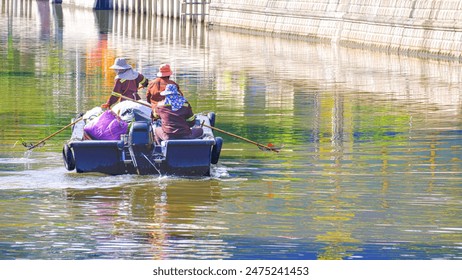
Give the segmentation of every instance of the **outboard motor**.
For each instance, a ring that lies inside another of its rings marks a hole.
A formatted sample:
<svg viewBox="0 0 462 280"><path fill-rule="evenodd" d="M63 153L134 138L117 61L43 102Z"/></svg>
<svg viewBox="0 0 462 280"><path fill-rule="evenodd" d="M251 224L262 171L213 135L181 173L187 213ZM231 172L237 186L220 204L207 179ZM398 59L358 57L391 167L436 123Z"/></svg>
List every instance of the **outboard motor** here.
<svg viewBox="0 0 462 280"><path fill-rule="evenodd" d="M129 141L130 145L128 147L133 164L138 174L148 174L150 169L154 168L152 164L150 156L151 156L154 145L151 131L151 126L149 122L141 121L135 121L132 125L129 134Z"/></svg>

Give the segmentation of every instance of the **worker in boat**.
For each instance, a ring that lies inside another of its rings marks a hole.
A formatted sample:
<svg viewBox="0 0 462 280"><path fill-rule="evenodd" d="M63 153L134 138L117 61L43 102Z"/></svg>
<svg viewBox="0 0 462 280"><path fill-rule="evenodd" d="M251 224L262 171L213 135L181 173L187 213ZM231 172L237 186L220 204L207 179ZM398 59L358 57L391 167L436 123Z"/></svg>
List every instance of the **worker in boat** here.
<svg viewBox="0 0 462 280"><path fill-rule="evenodd" d="M137 100L141 99L138 93L138 89L142 87L146 87L149 82L142 74L134 70L131 65L127 64L126 59L124 58L116 58L114 64L110 68L115 70L117 74L115 78L115 82L113 90L113 93L117 93L129 98ZM102 104L101 107L105 109L110 107L119 101L124 101L125 99L111 95L106 103Z"/></svg>
<svg viewBox="0 0 462 280"><path fill-rule="evenodd" d="M154 113L157 103L165 99L165 96L162 96L160 93L165 90L167 85L172 84L176 86L178 93L182 96L184 95L181 91L178 84L174 81L169 78L173 73L169 64L161 64L158 71L156 79L150 81L147 88L146 97L147 102L151 104Z"/></svg>
<svg viewBox="0 0 462 280"><path fill-rule="evenodd" d="M199 138L203 133L203 129L200 127L193 127L196 119L191 106L184 96L179 93L176 85L172 84L168 84L164 91L160 92L160 95L166 99L158 102L153 113L155 118L160 118L162 123L161 127L157 127L155 130L155 140L159 145L162 140L179 139L190 139Z"/></svg>

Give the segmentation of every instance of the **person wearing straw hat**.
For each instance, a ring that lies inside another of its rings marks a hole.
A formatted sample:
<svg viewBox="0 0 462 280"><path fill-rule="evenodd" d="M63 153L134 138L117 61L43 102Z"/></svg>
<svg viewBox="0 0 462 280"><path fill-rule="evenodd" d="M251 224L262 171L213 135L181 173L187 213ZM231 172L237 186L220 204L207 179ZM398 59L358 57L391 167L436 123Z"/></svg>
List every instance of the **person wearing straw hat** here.
<svg viewBox="0 0 462 280"><path fill-rule="evenodd" d="M147 88L146 97L147 102L151 104L154 113L157 103L165 99L165 96L162 96L160 93L165 90L167 85L172 84L176 86L177 90L182 97L184 95L180 89L178 84L174 81L169 78L173 73L169 64L160 64L159 70L157 74L157 79L151 80Z"/></svg>
<svg viewBox="0 0 462 280"><path fill-rule="evenodd" d="M155 129L155 140L159 145L162 140L177 139L192 139L200 137L203 133L203 129L200 127L193 127L196 121L196 119L191 106L184 96L179 93L175 84L167 84L165 90L160 93L165 99L157 103L154 111L154 117L161 119L162 126Z"/></svg>
<svg viewBox="0 0 462 280"><path fill-rule="evenodd" d="M127 63L125 58L116 58L114 64L109 68L115 70L117 74L115 78L115 85L114 83L113 93L117 93L129 98L137 100L141 99L138 93L139 86L146 87L149 81L140 73L134 70L131 65ZM124 99L111 95L106 103L101 105L102 108L110 108L111 106L119 101L124 101Z"/></svg>

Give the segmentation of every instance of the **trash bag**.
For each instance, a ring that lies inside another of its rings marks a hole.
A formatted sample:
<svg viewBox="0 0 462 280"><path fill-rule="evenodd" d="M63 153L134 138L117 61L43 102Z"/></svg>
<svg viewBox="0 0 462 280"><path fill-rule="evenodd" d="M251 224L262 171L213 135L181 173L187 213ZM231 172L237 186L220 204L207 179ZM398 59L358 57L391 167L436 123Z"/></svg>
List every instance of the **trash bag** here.
<svg viewBox="0 0 462 280"><path fill-rule="evenodd" d="M103 113L103 111L101 107L94 107L94 108L88 111L83 115L83 119L87 122L91 121L92 120L97 117Z"/></svg>
<svg viewBox="0 0 462 280"><path fill-rule="evenodd" d="M118 116L123 120L128 122L137 121L151 121L151 114L152 110L151 108L132 101L125 101L119 103L112 107L112 110L117 113Z"/></svg>
<svg viewBox="0 0 462 280"><path fill-rule="evenodd" d="M120 136L123 134L127 134L128 130L128 123L120 119L115 113L110 110L103 112L102 114L86 124L84 128L85 133L93 139L96 140L120 140Z"/></svg>

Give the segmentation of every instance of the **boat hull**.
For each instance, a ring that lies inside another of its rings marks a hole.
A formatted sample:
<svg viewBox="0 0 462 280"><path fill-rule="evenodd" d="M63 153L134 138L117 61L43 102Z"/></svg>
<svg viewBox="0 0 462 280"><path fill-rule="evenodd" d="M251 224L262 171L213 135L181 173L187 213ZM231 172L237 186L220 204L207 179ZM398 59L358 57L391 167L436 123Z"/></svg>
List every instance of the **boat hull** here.
<svg viewBox="0 0 462 280"><path fill-rule="evenodd" d="M96 172L113 175L129 174L150 175L161 175L195 177L200 176L210 176L211 165L218 162L222 141L222 137L214 137L211 129L203 127L204 133L202 139L187 139L162 141L161 145L156 145L153 139L153 130L161 124L144 121L135 121L131 126L129 134L122 135L121 140L83 140L83 124L76 124L73 130L73 138L63 146L63 156L65 167L69 170L74 170L78 173ZM198 115L198 124L203 123L209 125L215 121L215 115L210 113L206 116Z"/></svg>

